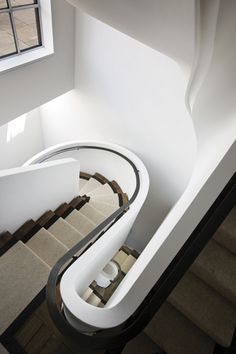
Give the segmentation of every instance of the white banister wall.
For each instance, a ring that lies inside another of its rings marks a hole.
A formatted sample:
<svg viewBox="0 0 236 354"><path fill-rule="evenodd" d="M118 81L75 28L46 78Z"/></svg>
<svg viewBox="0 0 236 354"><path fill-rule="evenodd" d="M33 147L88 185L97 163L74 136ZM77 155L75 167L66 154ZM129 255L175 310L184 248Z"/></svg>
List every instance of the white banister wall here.
<svg viewBox="0 0 236 354"><path fill-rule="evenodd" d="M1 200L0 209L0 233L6 231L13 232L25 222L29 219L36 219L49 209L54 209L64 202L69 202L71 199L79 194L79 162L70 158L49 162L0 171L0 196Z"/></svg>
<svg viewBox="0 0 236 354"><path fill-rule="evenodd" d="M47 161L57 160L63 158L72 158L79 161L81 170L82 171L92 174L92 175L98 172L106 177L109 181L115 180L119 185L124 192L131 198L135 190L136 184L136 179L134 171L131 165L122 157L109 151L104 150L96 149L96 144L99 148L99 146L103 146L102 142L90 141L92 142L88 143L93 145L95 149L82 149L71 151L63 152L52 157ZM112 144L113 148L117 148L115 144ZM75 140L74 145L79 144ZM59 144L58 147L63 146L63 144ZM64 145L68 147L68 142ZM73 141L69 145L73 145ZM52 149L53 152L53 146Z"/></svg>

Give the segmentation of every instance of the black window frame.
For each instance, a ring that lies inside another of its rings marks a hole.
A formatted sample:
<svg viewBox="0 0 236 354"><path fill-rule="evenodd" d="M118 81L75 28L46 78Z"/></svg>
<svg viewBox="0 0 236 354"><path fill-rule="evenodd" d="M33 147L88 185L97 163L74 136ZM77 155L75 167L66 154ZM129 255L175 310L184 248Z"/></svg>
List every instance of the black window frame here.
<svg viewBox="0 0 236 354"><path fill-rule="evenodd" d="M15 45L16 51L2 55L0 56L0 60L6 58L17 55L20 55L24 53L34 49L42 46L42 27L41 23L40 4L40 0L35 0L31 2L33 3L28 4L16 5L12 5L11 0L6 0L7 7L1 8L0 9L0 14L4 14L5 13L9 15L9 18ZM37 45L34 45L27 48L21 49L20 47L19 40L17 32L17 27L15 22L14 13L20 11L29 10L27 9L31 9L35 10L35 23L37 31L38 43Z"/></svg>

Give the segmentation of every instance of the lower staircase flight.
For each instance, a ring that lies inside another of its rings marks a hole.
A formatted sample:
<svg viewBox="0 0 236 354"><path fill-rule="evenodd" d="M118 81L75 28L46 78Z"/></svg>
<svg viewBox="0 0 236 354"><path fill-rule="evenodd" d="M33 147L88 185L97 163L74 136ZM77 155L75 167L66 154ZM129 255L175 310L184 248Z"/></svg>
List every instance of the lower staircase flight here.
<svg viewBox="0 0 236 354"><path fill-rule="evenodd" d="M109 181L99 173L92 175L80 172L80 194L68 203L64 203L55 210L48 210L37 220L29 220L12 234L6 231L0 237L0 311L1 315L0 328L0 336L4 334L35 297L45 286L51 269L57 261L62 256L108 217L128 201L128 197L115 181ZM99 286L96 280L93 281L84 295L84 300L95 306L104 306L134 263L139 255L137 251L124 244L111 261L117 269L117 274L106 287Z"/></svg>

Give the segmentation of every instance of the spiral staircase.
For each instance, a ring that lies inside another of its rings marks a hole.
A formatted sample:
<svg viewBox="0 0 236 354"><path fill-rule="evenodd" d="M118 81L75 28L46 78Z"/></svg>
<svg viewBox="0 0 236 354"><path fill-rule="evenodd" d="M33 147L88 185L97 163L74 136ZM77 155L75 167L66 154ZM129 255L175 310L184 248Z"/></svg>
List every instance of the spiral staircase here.
<svg viewBox="0 0 236 354"><path fill-rule="evenodd" d="M232 37L233 29L224 1L177 1L178 5L186 9L186 13L164 12L170 5L169 1L156 3L150 0L145 5L140 2L136 6L137 19L130 16L133 12L132 2L102 1L98 3L92 0L70 0L69 2L97 18L174 59L183 71L186 82L185 102L194 126L198 148L196 159L189 182L184 191L144 249L138 249L136 242L128 236L146 199L149 186L148 172L140 159L128 150L112 144L99 142L70 142L51 147L30 159L25 165L29 166L69 156L81 162L80 192L73 200L65 202L53 210L48 210L36 220L29 220L12 233L5 231L1 236L0 282L1 296L1 342L10 353L45 353L68 352L76 353L87 349L112 354L121 353L127 342L143 330L157 343L159 353L176 354L231 354L235 353L236 297L236 216L235 212L236 194L235 160L236 152L235 136L236 128L231 101L224 94L226 79L219 77L219 61L228 75L234 67L228 56L219 56L221 39ZM194 20L194 31L184 31L186 16ZM145 13L153 25L146 28L140 26L140 20ZM229 57L234 57L236 51L228 39L226 51ZM164 26L171 41L162 41L161 30ZM176 20L164 23L161 18L163 13ZM225 75L233 90L235 83L234 76ZM176 29L178 45L172 40ZM215 93L222 95L223 99L215 100ZM156 20L158 4L162 8ZM235 10L234 4L230 2L233 14ZM183 20L183 27L177 26Z"/></svg>
<svg viewBox="0 0 236 354"><path fill-rule="evenodd" d="M115 180L109 180L99 173L80 172L79 184L80 192L69 202L62 203L54 211L48 210L36 220L29 219L13 233L5 232L1 234L1 257L0 261L1 285L1 343L12 353L18 352L35 353L55 353L59 347L76 353L78 348L89 347L106 348L107 336L99 338L93 337L95 343L87 342L87 331L98 332L95 327L71 316L73 303L80 308L79 315L83 310L80 302L86 306L84 311L106 310L139 259L140 253L124 234L125 238L109 232L132 212L132 201L137 199L142 188L146 196L148 184L145 188L145 169L140 164L139 169L132 165L131 169L133 173L138 171L136 185L129 197ZM189 353L213 353L215 346L225 348L231 346L235 327L235 305L236 291L234 282L236 271L235 209L234 208L199 256L167 299L145 330L148 335L162 348L168 353L180 353L185 350ZM59 159L80 150L80 155L74 155L91 171L87 160L91 161L91 156L97 152L97 160L103 161L107 148L112 156L115 151L103 146L68 143L61 147L54 147L32 158L27 164L39 163L49 159ZM115 251L107 246L106 254L98 255L101 248L99 244L108 233L107 244L112 236L126 240L115 245ZM101 275L110 264L115 265L117 272L113 278L108 278L108 283L104 286L101 282ZM79 302L71 297L75 280L83 283L83 272L87 281L82 285L76 284L77 297ZM81 335L79 342L73 336L73 330L76 336ZM96 273L90 263L94 259ZM153 316L155 312L152 305L150 312ZM89 253L92 249L95 252L92 257ZM83 259L88 254L88 263ZM104 262L99 265L99 257ZM127 218L125 225L130 223ZM47 297L45 289L47 284Z"/></svg>

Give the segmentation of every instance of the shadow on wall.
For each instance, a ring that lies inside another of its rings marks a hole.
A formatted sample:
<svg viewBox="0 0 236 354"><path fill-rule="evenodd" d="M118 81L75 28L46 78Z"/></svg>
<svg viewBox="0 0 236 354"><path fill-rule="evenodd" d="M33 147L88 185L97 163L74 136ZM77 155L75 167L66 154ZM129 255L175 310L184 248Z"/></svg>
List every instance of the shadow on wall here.
<svg viewBox="0 0 236 354"><path fill-rule="evenodd" d="M208 72L205 80L202 86L193 108L193 120L197 131L199 146L199 150L204 151L208 148L212 154L212 149L216 153L220 148L231 144L231 140L234 141L236 132L236 106L235 102L236 88L236 73L235 69L236 57L236 49L234 44L235 40L236 26L235 18L236 10L236 2L233 0L226 1L228 2L221 1L220 4L213 50L210 68Z"/></svg>
<svg viewBox="0 0 236 354"><path fill-rule="evenodd" d="M5 169L17 167L21 165L29 158L44 148L41 125L41 122L38 110L34 110L30 112L19 117L0 127L0 169Z"/></svg>

